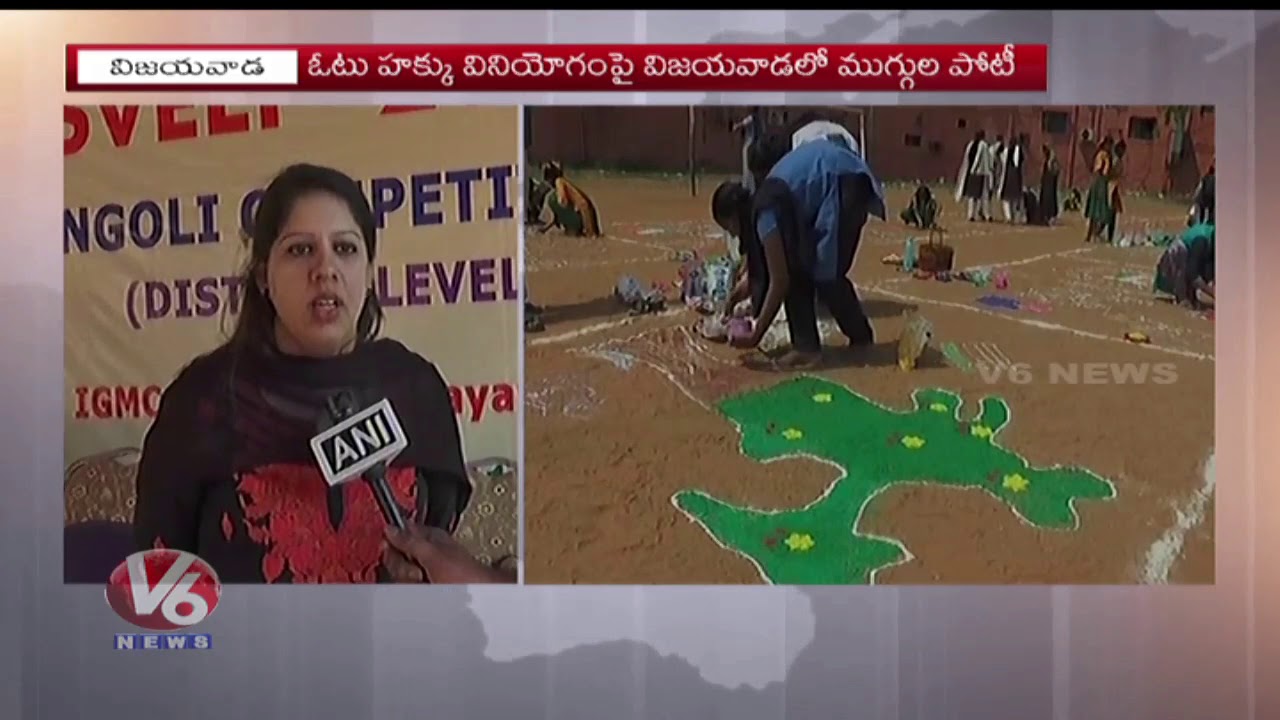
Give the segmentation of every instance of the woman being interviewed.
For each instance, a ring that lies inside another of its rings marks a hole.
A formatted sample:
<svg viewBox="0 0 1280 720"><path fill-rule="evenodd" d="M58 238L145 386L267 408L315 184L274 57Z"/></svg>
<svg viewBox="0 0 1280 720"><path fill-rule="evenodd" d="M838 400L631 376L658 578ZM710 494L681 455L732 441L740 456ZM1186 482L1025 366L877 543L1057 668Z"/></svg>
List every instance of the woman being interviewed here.
<svg viewBox="0 0 1280 720"><path fill-rule="evenodd" d="M386 544L386 526L369 485L356 481L329 487L319 472L309 446L331 393L352 389L367 397L389 399L408 437L408 447L390 465L385 475L409 525L408 532L446 545L472 493L446 383L434 365L395 340L377 338L384 318L373 287L377 239L375 218L356 181L335 169L302 164L285 168L265 189L248 239L250 258L242 279L243 300L233 335L224 345L192 361L164 391L156 417L145 439L136 482L135 539L141 548L165 547L193 552L210 563L225 583L357 583L448 578L455 582L505 582L515 578L457 552L438 553L450 567L422 569ZM424 533L427 526L447 532Z"/></svg>

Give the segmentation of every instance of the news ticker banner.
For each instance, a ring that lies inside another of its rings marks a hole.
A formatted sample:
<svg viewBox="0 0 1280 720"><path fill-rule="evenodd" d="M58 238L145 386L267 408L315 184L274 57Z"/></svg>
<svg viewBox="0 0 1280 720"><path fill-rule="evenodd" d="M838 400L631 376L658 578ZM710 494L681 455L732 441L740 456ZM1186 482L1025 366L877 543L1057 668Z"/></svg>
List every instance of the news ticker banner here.
<svg viewBox="0 0 1280 720"><path fill-rule="evenodd" d="M387 315L384 333L437 363L449 384L469 460L515 458L519 313L518 232L519 110L515 107L97 106L64 108L64 192L66 467L86 458L121 458L139 447L164 388L191 359L217 346L234 325L240 302L240 270L248 254L240 242L268 181L285 166L300 162L332 166L357 179L372 203L380 229L375 285Z"/></svg>
<svg viewBox="0 0 1280 720"><path fill-rule="evenodd" d="M423 92L790 92L1046 92L1048 79L1048 45L962 45L876 44L858 45L742 44L652 45L543 45L243 45L68 45L66 67L68 91L160 91Z"/></svg>

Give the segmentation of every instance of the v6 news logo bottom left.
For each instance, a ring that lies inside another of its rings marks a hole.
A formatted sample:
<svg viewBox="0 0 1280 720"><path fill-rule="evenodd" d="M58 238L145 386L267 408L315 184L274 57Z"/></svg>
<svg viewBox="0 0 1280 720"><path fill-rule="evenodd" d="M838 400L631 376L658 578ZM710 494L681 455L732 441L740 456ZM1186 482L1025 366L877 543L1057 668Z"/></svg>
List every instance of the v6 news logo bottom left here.
<svg viewBox="0 0 1280 720"><path fill-rule="evenodd" d="M221 583L212 567L196 555L178 550L154 549L131 554L111 573L105 592L107 603L123 620L147 632L115 634L115 650L206 650L212 648L212 635L185 632L206 619L217 607L221 592Z"/></svg>

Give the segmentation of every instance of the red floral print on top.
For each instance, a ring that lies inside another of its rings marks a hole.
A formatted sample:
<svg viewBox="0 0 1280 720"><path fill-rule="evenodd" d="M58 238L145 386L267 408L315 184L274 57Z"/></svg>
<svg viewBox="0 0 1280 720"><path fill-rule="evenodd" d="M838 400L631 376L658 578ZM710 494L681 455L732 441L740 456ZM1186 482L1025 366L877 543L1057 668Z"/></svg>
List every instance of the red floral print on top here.
<svg viewBox="0 0 1280 720"><path fill-rule="evenodd" d="M375 583L383 545L384 520L369 486L363 482L349 482L342 485L344 513L336 531L331 527L327 507L328 487L317 467L276 463L239 476L238 487L248 538L263 547L262 571L265 582L278 582L287 570L293 583ZM400 505L414 518L417 498L416 474L413 468L394 468L387 471L387 482Z"/></svg>

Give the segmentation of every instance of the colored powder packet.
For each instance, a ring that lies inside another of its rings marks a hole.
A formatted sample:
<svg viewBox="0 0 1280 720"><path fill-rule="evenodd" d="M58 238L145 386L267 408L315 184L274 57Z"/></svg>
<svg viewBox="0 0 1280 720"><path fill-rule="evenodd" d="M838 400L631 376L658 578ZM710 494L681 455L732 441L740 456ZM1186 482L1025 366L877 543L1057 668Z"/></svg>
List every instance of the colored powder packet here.
<svg viewBox="0 0 1280 720"><path fill-rule="evenodd" d="M976 302L980 304L999 309L1014 310L1020 309L1021 303L1015 298L996 295L987 295L977 299Z"/></svg>

